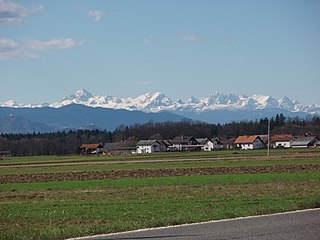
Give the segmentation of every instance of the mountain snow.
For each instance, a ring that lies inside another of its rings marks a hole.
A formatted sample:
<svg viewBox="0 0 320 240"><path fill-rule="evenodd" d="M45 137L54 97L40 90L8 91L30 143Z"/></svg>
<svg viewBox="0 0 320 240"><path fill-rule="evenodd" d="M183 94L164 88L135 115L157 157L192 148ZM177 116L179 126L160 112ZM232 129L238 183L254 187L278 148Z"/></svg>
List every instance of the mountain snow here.
<svg viewBox="0 0 320 240"><path fill-rule="evenodd" d="M313 104L304 107L299 102L290 100L286 95L278 100L270 96L256 95L249 96L232 94L221 94L217 92L209 96L198 99L194 97L191 97L185 101L181 100L182 99L173 100L163 93L159 92L143 94L135 98L120 98L108 95L104 96L95 96L86 90L82 89L58 102L50 104L30 104L28 105L20 104L13 100L10 100L6 102L0 103L0 107L11 107L18 108L27 107L31 108L47 106L57 108L71 104L79 104L91 107L96 107L116 109L137 110L147 112L158 112L162 111L179 112L189 112L198 113L217 110L249 110L272 109L278 108L287 110L293 112L304 112L312 114L320 114L320 104Z"/></svg>

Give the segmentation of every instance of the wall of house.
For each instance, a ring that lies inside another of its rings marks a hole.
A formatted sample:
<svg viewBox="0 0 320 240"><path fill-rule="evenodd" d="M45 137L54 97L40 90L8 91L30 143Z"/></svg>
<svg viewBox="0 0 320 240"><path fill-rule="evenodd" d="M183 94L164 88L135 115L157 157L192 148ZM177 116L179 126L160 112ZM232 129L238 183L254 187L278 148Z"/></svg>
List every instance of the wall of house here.
<svg viewBox="0 0 320 240"><path fill-rule="evenodd" d="M152 144L154 145L142 146L138 146L137 149L137 153L140 154L147 153L160 152L161 150L160 145L156 144Z"/></svg>
<svg viewBox="0 0 320 240"><path fill-rule="evenodd" d="M263 147L263 143L258 139L256 139L253 143L253 149L261 149Z"/></svg>
<svg viewBox="0 0 320 240"><path fill-rule="evenodd" d="M276 141L274 145L274 147L279 147L290 148L291 146L291 142L289 141Z"/></svg>
<svg viewBox="0 0 320 240"><path fill-rule="evenodd" d="M244 143L246 144L237 144L237 148L238 147L241 149L245 150L254 149L254 148L253 144L249 143Z"/></svg>
<svg viewBox="0 0 320 240"><path fill-rule="evenodd" d="M213 144L211 141L207 141L206 143L202 148L203 151L212 151L214 145Z"/></svg>

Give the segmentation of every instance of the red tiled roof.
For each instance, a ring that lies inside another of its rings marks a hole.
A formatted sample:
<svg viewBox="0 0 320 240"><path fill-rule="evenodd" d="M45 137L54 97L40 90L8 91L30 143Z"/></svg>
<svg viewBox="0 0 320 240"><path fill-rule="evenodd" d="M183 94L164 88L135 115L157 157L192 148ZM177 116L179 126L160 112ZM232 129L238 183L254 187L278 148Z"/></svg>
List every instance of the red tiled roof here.
<svg viewBox="0 0 320 240"><path fill-rule="evenodd" d="M235 141L234 143L237 144L252 143L257 139L255 138L260 138L257 136L239 136Z"/></svg>
<svg viewBox="0 0 320 240"><path fill-rule="evenodd" d="M80 148L89 149L102 148L102 145L100 144L82 144L80 147Z"/></svg>
<svg viewBox="0 0 320 240"><path fill-rule="evenodd" d="M289 141L293 139L295 137L291 134L280 134L278 135L273 135L271 139L273 140L271 141Z"/></svg>

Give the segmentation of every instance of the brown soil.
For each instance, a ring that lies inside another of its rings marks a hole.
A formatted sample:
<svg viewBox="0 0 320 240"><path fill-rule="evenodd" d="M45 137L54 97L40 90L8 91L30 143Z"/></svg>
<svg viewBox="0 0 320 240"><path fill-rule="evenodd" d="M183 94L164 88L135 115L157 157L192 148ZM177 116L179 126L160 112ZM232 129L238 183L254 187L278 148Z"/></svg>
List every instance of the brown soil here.
<svg viewBox="0 0 320 240"><path fill-rule="evenodd" d="M199 168L187 168L165 169L149 169L127 170L101 171L94 171L59 173L26 174L12 174L0 175L0 184L11 183L25 183L42 182L59 181L82 180L97 180L110 179L133 178L148 178L157 177L180 176L205 175L226 174L255 174L260 173L283 172L320 172L320 164L313 164L297 165L291 164L293 165L280 165L258 166L243 166L221 167Z"/></svg>

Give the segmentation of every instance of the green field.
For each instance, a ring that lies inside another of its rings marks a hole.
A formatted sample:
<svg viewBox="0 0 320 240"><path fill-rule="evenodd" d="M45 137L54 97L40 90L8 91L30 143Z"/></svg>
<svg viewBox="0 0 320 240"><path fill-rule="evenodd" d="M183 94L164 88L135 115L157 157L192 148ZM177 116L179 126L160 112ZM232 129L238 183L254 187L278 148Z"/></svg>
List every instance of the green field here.
<svg viewBox="0 0 320 240"><path fill-rule="evenodd" d="M144 228L229 218L309 208L320 207L320 171L306 172L298 172L204 175L143 178L125 178L113 180L101 180L19 183L0 184L0 239L59 239ZM150 169L168 169L187 168L274 165L320 165L320 149L315 149L310 152L306 150L300 151L274 151L272 157L268 160L264 155L263 151L228 152L167 154L125 157L83 157L79 156L57 157L53 156L43 157L17 158L0 163L0 175L15 174L18 179L20 174L31 174L47 173L122 170L141 169L146 172ZM48 163L84 163L86 165L28 166L28 164Z"/></svg>

